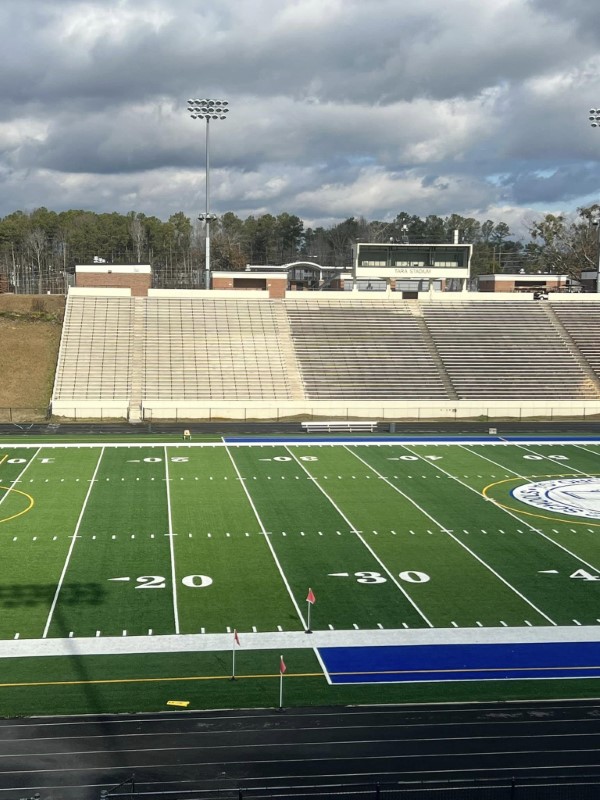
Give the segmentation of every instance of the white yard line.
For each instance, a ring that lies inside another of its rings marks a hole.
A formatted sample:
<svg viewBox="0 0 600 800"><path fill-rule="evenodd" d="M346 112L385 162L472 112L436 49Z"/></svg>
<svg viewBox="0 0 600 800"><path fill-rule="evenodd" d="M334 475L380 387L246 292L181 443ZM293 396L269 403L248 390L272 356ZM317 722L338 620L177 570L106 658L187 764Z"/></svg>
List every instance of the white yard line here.
<svg viewBox="0 0 600 800"><path fill-rule="evenodd" d="M596 457L600 454L596 451L589 450L588 448L583 446L579 443L580 444L574 444L573 446L586 452L595 455ZM592 444L598 444L600 443L596 442ZM592 477L596 477L595 475Z"/></svg>
<svg viewBox="0 0 600 800"><path fill-rule="evenodd" d="M502 440L503 444L515 447L521 450L525 450L529 454L539 456L540 460L548 461L554 465L558 470L560 467L560 463L550 457L543 454L537 451L532 450L524 443L513 442L503 439ZM569 469L573 472L581 474L587 477L591 477L588 473L575 467L569 465ZM555 443L542 443L548 446L555 446L558 444L565 444L562 442L557 442ZM466 446L461 445L462 449Z"/></svg>
<svg viewBox="0 0 600 800"><path fill-rule="evenodd" d="M440 523L409 496L392 483L374 468L356 454L351 451L350 452L358 459L382 479L392 488L411 503L445 533L464 549L484 567L494 575L499 580L544 618L553 625L557 625L554 621L493 568L473 551L447 528ZM463 485L461 481L448 473L440 467L418 456L418 458L440 470ZM417 455L413 451L409 450L412 455ZM480 493L476 493L481 497Z"/></svg>
<svg viewBox="0 0 600 800"><path fill-rule="evenodd" d="M238 650L238 657L244 652L267 649L308 649L328 647L364 647L451 644L496 644L598 642L599 626L526 627L516 627L407 629L317 630L309 637L302 631L243 632L243 647ZM182 634L178 635L82 637L8 640L0 641L0 658L48 656L75 656L109 654L119 655L128 653L139 654L166 652L231 652L231 633L213 634Z"/></svg>
<svg viewBox="0 0 600 800"><path fill-rule="evenodd" d="M15 484L19 482L26 471L33 463L41 451L42 447L38 447L37 451L31 458L21 471L17 477L11 483L9 489L0 499L0 506L4 502L9 495Z"/></svg>
<svg viewBox="0 0 600 800"><path fill-rule="evenodd" d="M299 618L305 630L307 623L301 610L294 596L293 592L282 567L279 561L272 544L255 505L230 451L228 445L224 445L237 476L240 484L243 489L253 511L280 575Z"/></svg>
<svg viewBox="0 0 600 800"><path fill-rule="evenodd" d="M516 520L520 524L522 524L546 540L552 545L562 550L577 561L589 567L596 572L600 571L597 567L592 564L573 552L563 545L557 542L546 534L540 529L532 525L525 520L518 516L518 512L513 512L509 509L499 505L496 501L491 500L496 506L504 511ZM471 452L478 457L487 461L497 467L513 474L524 481L531 482L531 478L527 478L516 471L504 466L481 454L469 450L466 452ZM557 518L557 523L568 524L567 521ZM464 445L460 445L461 448L466 449ZM581 474L587 475L585 472ZM557 462L551 461L555 464Z"/></svg>
<svg viewBox="0 0 600 800"><path fill-rule="evenodd" d="M101 447L101 451L84 500L81 511L79 515L62 571L54 596L43 633L43 638L46 639L52 620L59 596L66 574L82 520L84 515L87 504L92 491L104 452L104 447Z"/></svg>
<svg viewBox="0 0 600 800"><path fill-rule="evenodd" d="M180 633L178 610L175 558L174 545L174 537L172 523L172 515L170 491L170 485L169 466L167 448L168 447L164 446L165 479L166 487L169 539L170 549L171 571L172 596L175 631L176 635Z"/></svg>
<svg viewBox="0 0 600 800"><path fill-rule="evenodd" d="M336 511L344 520L354 534L377 562L387 575L429 627L433 627L433 624L414 601L381 559L358 531L356 527L321 486L318 481L298 459L287 446L286 449L293 458L296 463L300 466L330 503Z"/></svg>

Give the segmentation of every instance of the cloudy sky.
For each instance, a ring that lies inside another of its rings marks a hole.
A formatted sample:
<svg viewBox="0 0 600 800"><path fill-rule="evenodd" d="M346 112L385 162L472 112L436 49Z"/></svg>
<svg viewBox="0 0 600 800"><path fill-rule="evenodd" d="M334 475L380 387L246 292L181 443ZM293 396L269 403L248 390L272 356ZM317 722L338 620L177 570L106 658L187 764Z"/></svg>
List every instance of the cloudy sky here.
<svg viewBox="0 0 600 800"><path fill-rule="evenodd" d="M204 210L205 123L190 118L185 105L189 97L225 99L231 104L228 120L211 123L211 205L216 214L231 210L240 215L291 212L313 226L364 214L368 219L393 219L400 210L419 215L456 213L508 222L514 227L547 211L567 211L600 200L600 130L590 128L587 109L600 104L600 17L595 0L88 0L0 0L0 217L15 210L84 208L99 211L139 211L166 219L178 209L193 217Z"/></svg>

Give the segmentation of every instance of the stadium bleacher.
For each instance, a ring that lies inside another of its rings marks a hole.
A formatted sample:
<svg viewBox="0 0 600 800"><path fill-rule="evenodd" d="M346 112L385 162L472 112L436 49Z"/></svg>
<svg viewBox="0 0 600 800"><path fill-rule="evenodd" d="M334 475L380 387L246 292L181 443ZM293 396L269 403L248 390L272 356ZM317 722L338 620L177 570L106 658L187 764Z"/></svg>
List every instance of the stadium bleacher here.
<svg viewBox="0 0 600 800"><path fill-rule="evenodd" d="M581 365L558 333L540 304L511 301L490 302L469 299L445 303L422 303L425 319L445 368L459 398L494 398L553 399L598 397L598 388L586 375Z"/></svg>
<svg viewBox="0 0 600 800"><path fill-rule="evenodd" d="M132 299L128 297L96 296L75 295L68 298L54 386L53 400L127 400L131 395L131 385Z"/></svg>
<svg viewBox="0 0 600 800"><path fill-rule="evenodd" d="M410 312L406 301L401 300L387 303L367 300L357 303L327 298L322 300L286 299L286 306L307 397L311 399L347 398L358 399L423 399L446 398L447 392L440 372L422 335L416 317Z"/></svg>
<svg viewBox="0 0 600 800"><path fill-rule="evenodd" d="M124 400L137 407L150 402L248 401L382 401L541 400L584 400L600 398L599 303L543 303L457 297L424 301L313 293L279 300L237 293L230 297L177 293L162 297L159 291L146 298L103 296L98 292L69 295L52 402Z"/></svg>

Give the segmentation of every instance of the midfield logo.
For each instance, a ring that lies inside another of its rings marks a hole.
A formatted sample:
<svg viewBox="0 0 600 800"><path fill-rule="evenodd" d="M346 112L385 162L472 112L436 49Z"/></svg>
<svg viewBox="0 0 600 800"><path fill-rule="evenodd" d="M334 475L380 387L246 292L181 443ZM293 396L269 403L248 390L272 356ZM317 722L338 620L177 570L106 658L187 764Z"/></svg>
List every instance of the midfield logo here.
<svg viewBox="0 0 600 800"><path fill-rule="evenodd" d="M600 479L593 477L583 477L581 478L569 478L550 480L522 485L512 490L511 495L516 499L527 504L544 510L591 519L600 519Z"/></svg>

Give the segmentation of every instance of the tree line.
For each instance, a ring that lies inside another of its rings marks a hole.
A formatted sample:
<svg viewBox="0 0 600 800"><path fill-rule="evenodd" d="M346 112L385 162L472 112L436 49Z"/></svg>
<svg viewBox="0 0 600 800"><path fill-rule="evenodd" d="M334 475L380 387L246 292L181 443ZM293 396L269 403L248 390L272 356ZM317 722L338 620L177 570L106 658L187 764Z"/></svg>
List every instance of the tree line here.
<svg viewBox="0 0 600 800"><path fill-rule="evenodd" d="M285 212L276 216L269 214L242 218L229 211L211 223L211 269L216 270L242 270L248 265L279 265L298 260L314 261L325 266L351 266L351 247L355 241L423 243L452 242L458 230L459 241L473 244L472 276L493 272L549 272L565 274L577 280L582 270L595 269L598 262L598 225L594 224L600 205L580 209L571 216L547 214L529 224L525 241L513 235L506 222L489 220L483 222L456 214L420 217L402 211L391 221L370 221L362 217L352 217L328 227L306 227L298 216ZM0 219L0 274L12 289L18 292L39 293L64 291L76 265L93 263L124 264L144 263L152 265L156 286L187 288L200 285L205 262L205 233L203 224L178 211L165 221L133 211L127 214L94 212L82 210L55 212L42 207L30 212L17 211Z"/></svg>

